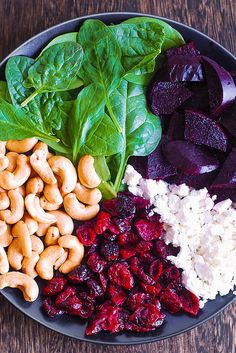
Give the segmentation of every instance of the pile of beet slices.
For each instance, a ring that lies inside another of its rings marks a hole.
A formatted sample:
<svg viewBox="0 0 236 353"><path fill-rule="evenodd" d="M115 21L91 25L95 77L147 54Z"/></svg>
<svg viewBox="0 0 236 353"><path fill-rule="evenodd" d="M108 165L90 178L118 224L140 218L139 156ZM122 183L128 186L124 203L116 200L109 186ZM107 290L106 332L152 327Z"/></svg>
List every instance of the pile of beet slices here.
<svg viewBox="0 0 236 353"><path fill-rule="evenodd" d="M230 73L211 59L200 54L193 43L188 43L178 48L167 50L165 64L157 72L148 90L148 99L152 112L161 118L163 133L161 142L154 152L147 157L132 157L129 162L146 178L157 179L164 179L168 182L176 184L184 183L196 189L205 187L209 188L211 194L217 194L217 202L229 197L236 202L236 85L236 73Z"/></svg>
<svg viewBox="0 0 236 353"><path fill-rule="evenodd" d="M84 262L72 272L66 276L59 274L46 284L43 290L44 299L42 305L43 310L50 318L63 314L75 315L88 320L86 335L92 335L104 330L115 333L125 330L136 332L147 332L155 329L162 324L165 317L162 308L174 314L182 310L193 315L197 315L199 308L199 299L181 285L181 271L167 260L167 255L177 255L178 249L164 243L163 238L163 226L157 214L150 215L151 208L147 200L132 195L128 193L119 193L117 198L103 203L102 209L95 219L80 223L77 230L77 236L86 248Z"/></svg>

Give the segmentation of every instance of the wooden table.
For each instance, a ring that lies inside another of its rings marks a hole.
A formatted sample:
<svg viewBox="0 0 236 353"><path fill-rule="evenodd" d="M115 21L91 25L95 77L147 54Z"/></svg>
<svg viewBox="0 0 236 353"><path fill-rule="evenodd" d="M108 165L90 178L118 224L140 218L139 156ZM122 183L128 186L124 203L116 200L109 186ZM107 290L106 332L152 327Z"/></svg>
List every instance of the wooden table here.
<svg viewBox="0 0 236 353"><path fill-rule="evenodd" d="M231 0L95 0L0 0L0 31L1 35L0 50L0 60L24 41L41 31L60 22L84 15L102 12L119 11L141 12L159 15L180 21L204 32L219 42L236 55L236 1ZM112 347L98 346L77 341L53 332L43 327L26 317L9 304L4 298L0 297L0 353L91 353L104 353L108 352L117 353L158 353L234 353L236 348L236 333L235 329L236 309L235 303L226 308L223 312L199 327L177 337L156 343L138 346Z"/></svg>

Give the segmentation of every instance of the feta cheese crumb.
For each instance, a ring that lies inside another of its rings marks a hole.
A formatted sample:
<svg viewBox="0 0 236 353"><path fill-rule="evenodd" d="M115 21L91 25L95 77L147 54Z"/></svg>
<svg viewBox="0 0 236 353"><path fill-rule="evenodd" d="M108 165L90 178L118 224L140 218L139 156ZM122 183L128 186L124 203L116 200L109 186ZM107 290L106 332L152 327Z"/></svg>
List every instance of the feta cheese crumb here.
<svg viewBox="0 0 236 353"><path fill-rule="evenodd" d="M141 176L132 166L128 165L126 171L123 182L127 184L129 191L135 195L141 196L149 200L153 207L152 212L158 213L164 223L165 237L165 242L180 247L180 252L175 256L169 256L168 259L178 267L183 269L182 277L182 281L186 288L199 297L200 301L201 309L209 299L215 299L217 294L226 295L230 290L234 290L236 283L236 210L230 199L214 204L216 197L210 197L206 188L199 190L190 189L186 184L178 185L170 185L162 180L157 181L149 179L143 179Z"/></svg>

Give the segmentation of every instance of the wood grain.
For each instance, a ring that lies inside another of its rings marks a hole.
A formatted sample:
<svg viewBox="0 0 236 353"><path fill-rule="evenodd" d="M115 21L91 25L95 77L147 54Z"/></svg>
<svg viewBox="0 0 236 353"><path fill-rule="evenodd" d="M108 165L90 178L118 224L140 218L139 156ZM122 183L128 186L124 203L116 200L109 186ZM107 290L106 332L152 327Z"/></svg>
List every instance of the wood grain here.
<svg viewBox="0 0 236 353"><path fill-rule="evenodd" d="M192 26L208 35L219 42L236 55L236 0L230 0L0 0L0 31L1 35L0 50L0 60L27 39L41 31L60 22L83 15L101 12L122 11L142 12L159 15L180 21ZM235 353L236 347L236 305L232 304L221 313L198 328L176 337L156 343L137 346L107 347L79 342L48 330L26 317L9 304L4 298L0 297L0 353L83 353L187 353Z"/></svg>

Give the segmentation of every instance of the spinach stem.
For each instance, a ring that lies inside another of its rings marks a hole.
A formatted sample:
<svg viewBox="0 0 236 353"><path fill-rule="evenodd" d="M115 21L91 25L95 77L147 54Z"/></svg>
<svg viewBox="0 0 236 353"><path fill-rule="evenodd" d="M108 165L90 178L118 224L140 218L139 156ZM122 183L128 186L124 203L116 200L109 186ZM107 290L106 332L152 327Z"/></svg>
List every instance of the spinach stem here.
<svg viewBox="0 0 236 353"><path fill-rule="evenodd" d="M32 99L38 95L38 92L36 91L35 90L32 94L21 103L21 107L25 107Z"/></svg>
<svg viewBox="0 0 236 353"><path fill-rule="evenodd" d="M106 99L106 105L111 118L118 131L119 132L120 132L121 134L122 130L113 112L110 102L108 97L106 95L105 101Z"/></svg>
<svg viewBox="0 0 236 353"><path fill-rule="evenodd" d="M116 178L114 184L114 188L118 193L120 186L123 176L126 166L127 159L124 153L121 157L121 161L118 172L116 176Z"/></svg>

